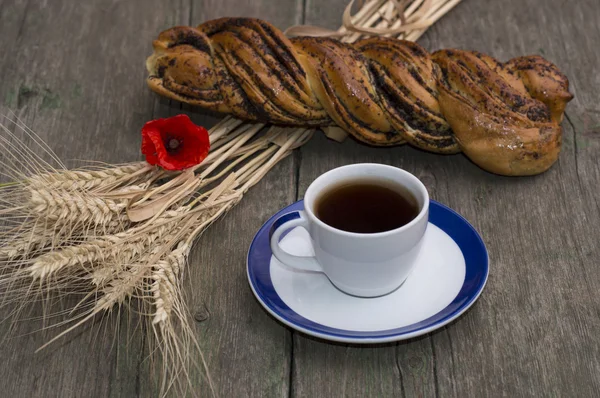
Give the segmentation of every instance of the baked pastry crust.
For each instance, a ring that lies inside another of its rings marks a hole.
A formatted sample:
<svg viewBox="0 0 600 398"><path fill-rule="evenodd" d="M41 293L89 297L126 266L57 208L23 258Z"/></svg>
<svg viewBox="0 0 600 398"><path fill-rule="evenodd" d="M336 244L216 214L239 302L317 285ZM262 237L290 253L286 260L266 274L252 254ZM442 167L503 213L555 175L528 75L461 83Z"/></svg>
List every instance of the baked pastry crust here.
<svg viewBox="0 0 600 398"><path fill-rule="evenodd" d="M489 56L472 51L442 50L430 54L416 43L391 38L373 37L350 44L327 38L302 37L290 39L275 27L262 20L247 18L222 18L194 27L176 27L162 32L153 44L154 52L147 60L148 84L153 91L172 99L231 115L246 120L293 126L339 126L360 141L374 146L387 146L408 143L423 150L446 154L462 152L477 165L492 173L514 176L532 175L544 172L557 161L561 144L561 123L566 105L573 97L568 90L568 80L553 64L539 56L518 57L503 63Z"/></svg>

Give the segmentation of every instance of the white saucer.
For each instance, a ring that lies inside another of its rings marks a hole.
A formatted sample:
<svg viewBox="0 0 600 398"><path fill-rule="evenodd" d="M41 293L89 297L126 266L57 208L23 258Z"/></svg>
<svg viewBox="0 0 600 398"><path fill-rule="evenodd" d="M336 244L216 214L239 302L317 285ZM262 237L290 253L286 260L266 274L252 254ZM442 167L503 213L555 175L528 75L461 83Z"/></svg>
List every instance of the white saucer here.
<svg viewBox="0 0 600 398"><path fill-rule="evenodd" d="M248 256L248 275L251 287L256 297L266 310L283 323L306 334L329 340L353 343L378 343L401 340L421 335L442 327L464 313L478 298L485 285L488 274L488 255L481 238L467 221L449 208L434 201L430 202L430 217L422 252L412 273L400 288L388 295L376 298L361 298L348 295L336 289L324 274L294 270L282 264L272 256L269 244L269 237L273 222L284 214L304 208L301 200L277 213L260 229L251 245ZM301 255L312 255L312 248L308 234L303 228L296 228L288 233L281 241L282 248L292 254Z"/></svg>

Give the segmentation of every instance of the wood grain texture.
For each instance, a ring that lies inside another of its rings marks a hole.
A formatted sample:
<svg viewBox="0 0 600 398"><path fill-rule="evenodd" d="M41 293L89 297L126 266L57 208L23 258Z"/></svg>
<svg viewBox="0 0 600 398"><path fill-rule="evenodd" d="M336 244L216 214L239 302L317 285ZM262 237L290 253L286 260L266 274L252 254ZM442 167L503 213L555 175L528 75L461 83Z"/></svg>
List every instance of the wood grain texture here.
<svg viewBox="0 0 600 398"><path fill-rule="evenodd" d="M243 198L242 202L211 227L197 240L190 256L186 279L189 307L196 319L197 338L203 351L213 384L218 395L224 397L277 397L289 395L291 332L268 315L256 301L248 285L246 273L246 255L254 234L271 215L295 199L297 162L294 155L283 160ZM189 5L188 19L182 23L196 26L208 20L223 17L247 16L268 19L282 29L301 22L302 0L277 1L277 5L269 1L258 1L246 2L209 0L211 1L192 1ZM221 116L159 97L148 90L144 95L154 99L154 117L163 117L183 112L189 115L196 123L209 127L215 124ZM208 384L199 372L195 372L192 377L196 396L204 397L210 395ZM152 384L142 385L141 396L154 396L156 391ZM145 368L141 378L147 380L150 376Z"/></svg>
<svg viewBox="0 0 600 398"><path fill-rule="evenodd" d="M196 243L186 274L189 307L197 320L195 328L219 396L278 396L321 397L404 396L411 397L550 396L587 397L600 395L600 286L598 237L600 233L600 109L598 96L600 55L596 48L600 38L600 7L595 0L506 0L502 2L465 0L422 37L420 43L430 50L452 47L482 51L503 60L519 55L539 53L555 63L568 75L575 98L567 109L561 160L545 174L529 178L507 178L487 174L461 155L440 156L407 147L369 148L350 139L340 145L319 135L271 171L235 208L210 228ZM432 197L458 210L481 232L491 254L490 280L479 302L459 320L437 332L406 342L369 347L327 343L295 333L266 314L254 299L245 279L245 255L253 234L272 213L301 197L314 177L334 167L357 162L377 162L401 167L422 178ZM184 112L209 128L220 117L158 98L145 86L144 60L151 51L151 42L160 31L179 24L196 24L222 16L252 16L266 19L282 29L303 22L337 29L347 0L174 1L142 0L86 2L0 0L0 45L6 55L0 59L0 101L3 113L11 108L64 159L91 159L110 162L139 160L139 128L148 119ZM55 333L51 331L15 338L0 346L0 390L5 397L108 397L156 396L151 375L146 366L143 333L135 329L136 319L116 318L95 332L84 328L38 355L32 352ZM40 328L40 322L19 323L15 334L29 334ZM194 373L195 393L208 396L207 384Z"/></svg>
<svg viewBox="0 0 600 398"><path fill-rule="evenodd" d="M432 346L428 336L409 343L386 344L376 349L351 345L335 345L294 333L293 364L294 374L292 390L294 396L335 396L353 397L376 396L433 396L435 392L435 380ZM309 184L319 175L333 168L348 164L365 162L381 163L400 167L414 174L422 180L427 187L432 198L439 200L447 195L448 185L444 179L438 172L456 160L457 156L441 156L415 150L406 146L386 149L366 147L352 140L348 140L341 144L333 142L322 136L317 136L302 149L302 158L300 172L300 196L302 196ZM374 376L380 381L374 383Z"/></svg>
<svg viewBox="0 0 600 398"><path fill-rule="evenodd" d="M74 3L69 1L38 2L34 1L4 1L0 9L0 24L2 31L0 46L4 52L0 64L0 100L4 115L12 110L30 127L42 137L67 164L77 165L76 158L112 162L134 161L141 158L139 128L150 118L153 100L146 92L143 67L146 50L139 44L140 40L148 42L162 23L158 18L171 14L173 10L155 1L145 9L132 2L104 1ZM59 332L58 328L35 334L43 325L39 320L19 322L9 340L0 346L0 387L1 395L14 397L135 396L139 389L138 367L141 359L143 338L137 326L137 317L119 317L117 313L91 329L89 325L59 341L37 355L34 351ZM37 305L29 314L35 318L42 315L42 309ZM5 336L9 324L3 322L0 333ZM2 319L8 314L3 309Z"/></svg>
<svg viewBox="0 0 600 398"><path fill-rule="evenodd" d="M471 2L468 12L483 16L478 20L456 10L456 22L451 26L443 23L434 27L429 37L431 47L458 46L490 51L498 58L505 59L521 54L538 53L557 64L569 78L575 98L566 110L568 119L564 124L564 144L559 162L548 173L529 179L507 179L484 175L480 178L462 178L460 188L450 191L449 204L476 221L489 246L492 266L488 290L475 310L470 313L468 329L448 328L446 336L434 337L435 351L445 352L452 347L452 356L438 355L439 389L455 391L457 396L477 396L501 393L505 396L597 396L600 390L600 344L594 332L598 328L600 305L598 292L600 281L596 268L600 255L595 240L599 235L598 188L598 157L590 125L573 130L570 121L586 115L586 109L597 108L597 94L588 89L598 83L598 75L590 72L598 63L598 53L588 49L600 36L597 22L600 12L597 2L589 1L574 3L558 1L546 2L541 6L536 2L509 1L501 3ZM477 34L468 35L464 27L468 22ZM511 9L511 17L504 19L496 16ZM585 146L580 137L590 135ZM474 190L479 193L476 201L471 197ZM454 167L447 172L457 173L459 169ZM475 348L479 355L468 354Z"/></svg>
<svg viewBox="0 0 600 398"><path fill-rule="evenodd" d="M111 162L139 160L139 129L148 119L186 112L197 122L210 128L219 118L159 99L145 86L144 60L151 52L151 42L160 31L176 25L196 24L208 19L235 14L260 16L270 4L257 2L240 8L233 2L176 2L157 4L137 1L119 2L102 1L73 7L68 1L45 4L14 2L2 8L3 48L14 54L1 60L3 110L16 109L25 122L41 135L63 159L73 157ZM244 200L245 208L235 209L201 238L190 259L190 269L187 273L191 296L190 305L198 320L198 335L217 391L221 396L236 395L242 390L246 396L275 396L288 395L290 334L283 326L271 321L257 304L248 308L253 299L245 278L245 253L255 231L270 214L295 198L294 156L282 161ZM58 344L40 356L32 352L50 337L51 333L33 335L27 339L16 339L0 349L7 360L0 369L2 389L12 396L155 396L154 381L145 360L148 354L142 331L136 330L132 336L127 333L128 320L123 318L117 337L115 328L108 327L99 333L86 329L63 345ZM272 13L283 27L299 23L301 2L288 1L289 6ZM40 324L22 323L16 333L28 333L39 329ZM199 396L208 395L206 385L199 375L195 375Z"/></svg>
<svg viewBox="0 0 600 398"><path fill-rule="evenodd" d="M484 52L503 60L526 54L540 54L557 64L569 77L576 98L567 109L563 149L559 162L546 174L529 178L510 178L494 176L479 169L462 156L433 156L411 148L375 149L365 148L350 140L340 145L319 137L301 150L300 193L304 191L314 178L333 167L356 162L378 162L402 167L423 179L433 198L449 205L465 216L481 233L490 251L491 267L490 280L479 302L459 320L431 335L379 351L375 358L368 349L353 347L344 348L294 335L294 390L301 396L363 396L372 377L367 371L361 376L358 369L368 369L375 363L385 363L378 376L389 381L382 385L382 396L397 396L397 389L390 380L398 378L403 396L508 396L597 396L600 392L600 343L595 335L600 321L600 277L596 269L600 254L595 243L599 235L598 188L598 151L600 144L600 118L596 90L598 55L591 47L600 37L596 21L600 18L600 6L593 0L575 3L560 1L473 1L465 0L424 35L420 43L430 50L453 47ZM307 23L334 28L340 24L334 14L323 11L321 2L309 2L306 9ZM327 383L313 383L324 371L330 376ZM329 2L328 7L342 9L345 1ZM397 368L386 358L396 355ZM349 368L357 377L344 377ZM339 373L329 370L334 366L343 369Z"/></svg>
<svg viewBox="0 0 600 398"><path fill-rule="evenodd" d="M376 396L386 397L399 396L434 396L436 392L432 346L430 338L426 336L409 343L386 344L376 349L351 345L334 345L295 333L293 357L294 374L292 390L294 396L312 396L353 397ZM432 198L440 200L447 192L447 185L438 172L455 160L456 156L440 156L404 146L392 148L375 148L363 146L350 138L340 145L319 135L301 149L302 157L299 190L301 198L310 183L319 175L333 168L348 164L368 162L387 164L403 168L419 177L427 187ZM347 1L330 1L326 6L321 2L308 0L306 12L306 23L334 29L340 26L342 13Z"/></svg>

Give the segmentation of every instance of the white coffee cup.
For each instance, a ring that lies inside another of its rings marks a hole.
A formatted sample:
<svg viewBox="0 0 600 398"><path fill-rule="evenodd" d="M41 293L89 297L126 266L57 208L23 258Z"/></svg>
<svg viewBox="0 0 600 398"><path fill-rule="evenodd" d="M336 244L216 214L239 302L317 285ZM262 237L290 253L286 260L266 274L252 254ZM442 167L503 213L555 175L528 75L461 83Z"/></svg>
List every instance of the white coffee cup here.
<svg viewBox="0 0 600 398"><path fill-rule="evenodd" d="M281 263L299 270L324 273L338 289L348 294L361 297L376 297L391 293L404 283L415 265L428 224L429 208L429 196L426 188L418 178L406 171L395 167L379 164L354 164L334 169L320 176L309 186L304 198L304 210L285 214L275 221L272 228L270 242L272 253ZM407 191L416 199L418 207L418 215L407 224L395 229L378 233L357 233L340 230L326 224L315 216L315 203L322 193L333 186L342 185L352 181L369 181L398 186ZM304 257L291 255L280 248L279 243L282 233L299 226L305 228L309 233L315 253L315 257Z"/></svg>

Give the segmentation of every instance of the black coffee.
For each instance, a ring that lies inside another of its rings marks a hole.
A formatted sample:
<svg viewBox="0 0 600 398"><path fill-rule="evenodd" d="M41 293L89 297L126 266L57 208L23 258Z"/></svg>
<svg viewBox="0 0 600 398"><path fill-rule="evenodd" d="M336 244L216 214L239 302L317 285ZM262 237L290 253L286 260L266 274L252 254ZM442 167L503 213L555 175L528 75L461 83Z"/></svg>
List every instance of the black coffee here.
<svg viewBox="0 0 600 398"><path fill-rule="evenodd" d="M418 204L413 195L403 188L374 181L357 181L338 185L325 190L315 201L315 215L322 221L330 226L344 231L358 233L378 233L399 228L407 224L415 218L419 212Z"/></svg>

